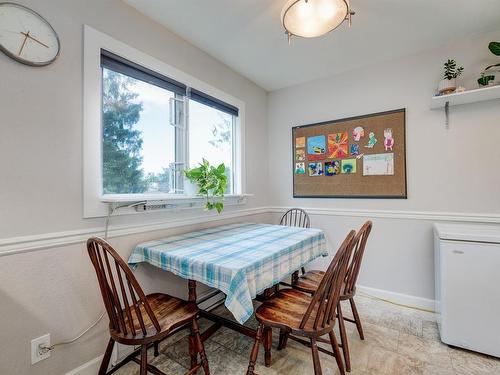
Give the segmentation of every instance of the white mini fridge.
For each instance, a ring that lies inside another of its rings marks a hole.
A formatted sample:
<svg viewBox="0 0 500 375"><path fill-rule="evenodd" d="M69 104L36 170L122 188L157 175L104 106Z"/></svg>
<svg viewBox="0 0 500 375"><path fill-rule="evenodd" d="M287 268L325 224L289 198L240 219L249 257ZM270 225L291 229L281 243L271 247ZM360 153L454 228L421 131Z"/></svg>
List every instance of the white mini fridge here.
<svg viewBox="0 0 500 375"><path fill-rule="evenodd" d="M442 342L451 345L494 356L500 357L500 226L489 225L435 224L434 229L435 263L435 291L437 319Z"/></svg>

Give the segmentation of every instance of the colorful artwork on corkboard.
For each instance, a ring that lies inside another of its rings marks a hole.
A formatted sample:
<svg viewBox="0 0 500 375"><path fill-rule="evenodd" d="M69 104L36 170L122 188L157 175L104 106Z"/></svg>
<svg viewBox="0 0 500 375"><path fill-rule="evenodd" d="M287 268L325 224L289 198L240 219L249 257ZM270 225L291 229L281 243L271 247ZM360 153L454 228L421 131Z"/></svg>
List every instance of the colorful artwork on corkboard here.
<svg viewBox="0 0 500 375"><path fill-rule="evenodd" d="M406 138L405 129L406 113L404 109L390 111L292 127L293 171L293 198L376 198L407 199L406 152ZM304 147L296 148L298 138L304 138ZM303 154L296 150L303 150ZM304 167L299 163L304 163Z"/></svg>
<svg viewBox="0 0 500 375"><path fill-rule="evenodd" d="M363 155L363 176L388 176L394 174L394 153L385 153L381 154Z"/></svg>
<svg viewBox="0 0 500 375"><path fill-rule="evenodd" d="M343 159L341 162L341 173L348 174L356 173L356 160L358 159Z"/></svg>
<svg viewBox="0 0 500 375"><path fill-rule="evenodd" d="M325 158L326 144L326 138L323 134L319 136L307 137L307 160L321 160Z"/></svg>
<svg viewBox="0 0 500 375"><path fill-rule="evenodd" d="M323 170L322 163L320 162L312 162L314 163L309 163L308 168L309 172L309 176L313 177L314 176L319 176L323 175Z"/></svg>
<svg viewBox="0 0 500 375"><path fill-rule="evenodd" d="M295 172L297 174L305 174L305 163L303 162L298 162L300 163L296 163Z"/></svg>
<svg viewBox="0 0 500 375"><path fill-rule="evenodd" d="M329 134L328 137L328 150L329 158L343 158L348 156L348 132L341 132L343 133Z"/></svg>
<svg viewBox="0 0 500 375"><path fill-rule="evenodd" d="M305 150L303 149L296 149L296 161L305 161L306 159Z"/></svg>
<svg viewBox="0 0 500 375"><path fill-rule="evenodd" d="M295 147L297 148L301 148L305 147L305 141L306 143L305 139L307 138L303 137L298 137L296 138Z"/></svg>
<svg viewBox="0 0 500 375"><path fill-rule="evenodd" d="M340 161L339 161L335 160L337 161L325 162L325 175L328 176L332 176L340 174Z"/></svg>
<svg viewBox="0 0 500 375"><path fill-rule="evenodd" d="M360 144L352 143L350 147L350 155L353 156L358 156L360 154L359 145Z"/></svg>

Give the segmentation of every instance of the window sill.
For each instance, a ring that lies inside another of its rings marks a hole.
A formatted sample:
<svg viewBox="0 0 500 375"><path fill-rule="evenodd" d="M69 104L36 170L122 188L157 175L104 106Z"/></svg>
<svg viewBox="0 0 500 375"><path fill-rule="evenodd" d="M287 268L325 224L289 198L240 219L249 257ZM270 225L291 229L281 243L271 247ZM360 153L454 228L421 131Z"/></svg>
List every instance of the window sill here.
<svg viewBox="0 0 500 375"><path fill-rule="evenodd" d="M128 195L104 195L99 198L101 202L109 205L113 210L119 207L127 208L125 207L133 208L139 212L157 210L172 210L187 209L204 208L206 200L203 196L193 196L165 194L152 194L148 195L140 194L130 194ZM237 195L226 195L224 198L224 206L232 206L246 204L247 200L253 194L239 194Z"/></svg>

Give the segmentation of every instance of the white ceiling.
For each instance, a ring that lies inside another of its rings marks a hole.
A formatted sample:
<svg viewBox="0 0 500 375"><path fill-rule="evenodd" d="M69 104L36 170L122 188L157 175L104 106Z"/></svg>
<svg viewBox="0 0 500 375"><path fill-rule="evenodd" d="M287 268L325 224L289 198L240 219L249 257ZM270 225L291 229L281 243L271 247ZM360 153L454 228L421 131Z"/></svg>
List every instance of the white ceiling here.
<svg viewBox="0 0 500 375"><path fill-rule="evenodd" d="M278 89L357 68L376 62L384 61L439 46L449 41L458 39L468 34L500 29L500 0L351 0L351 5L356 14L353 18L353 26L349 29L346 24L323 37L312 39L295 38L288 47L280 19L281 9L286 0L123 0L138 10L269 91Z"/></svg>

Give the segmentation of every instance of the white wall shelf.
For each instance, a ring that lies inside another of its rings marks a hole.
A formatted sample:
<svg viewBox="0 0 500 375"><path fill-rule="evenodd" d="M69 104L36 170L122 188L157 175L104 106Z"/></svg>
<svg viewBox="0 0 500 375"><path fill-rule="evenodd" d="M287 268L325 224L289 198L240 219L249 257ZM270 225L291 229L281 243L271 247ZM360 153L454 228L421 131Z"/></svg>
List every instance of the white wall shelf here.
<svg viewBox="0 0 500 375"><path fill-rule="evenodd" d="M496 85L498 86L494 86L476 89L463 92L433 97L431 101L431 109L445 108L447 101L451 107L452 106L497 99L500 99L500 85Z"/></svg>
<svg viewBox="0 0 500 375"><path fill-rule="evenodd" d="M449 128L449 107L459 105L492 100L496 99L500 99L500 85L483 88L445 95L432 97L431 102L431 109L437 109L444 108L445 112L445 120L446 128Z"/></svg>

